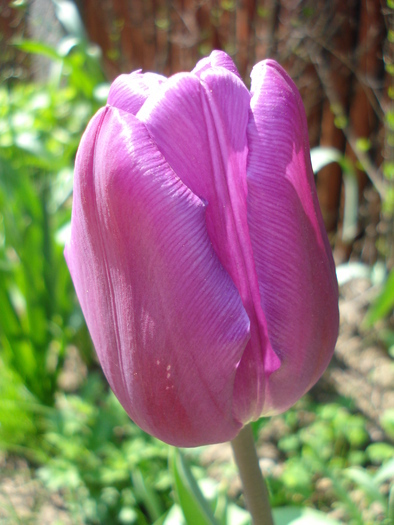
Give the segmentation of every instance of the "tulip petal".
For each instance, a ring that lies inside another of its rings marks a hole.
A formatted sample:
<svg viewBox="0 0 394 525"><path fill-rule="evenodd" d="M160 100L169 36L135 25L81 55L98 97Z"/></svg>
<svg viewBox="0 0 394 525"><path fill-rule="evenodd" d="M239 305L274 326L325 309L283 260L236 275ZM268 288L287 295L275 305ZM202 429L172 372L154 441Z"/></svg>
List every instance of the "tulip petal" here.
<svg viewBox="0 0 394 525"><path fill-rule="evenodd" d="M276 62L268 60L257 64L252 72L252 88L251 113L248 128L248 142L249 150L247 176L248 190L248 219L263 308L267 320L269 339L282 364L280 368L272 374L267 382L263 413L269 415L287 409L317 381L328 364L333 352L338 331L338 291L332 254L325 231L316 194L309 154L309 145L306 118L301 98L293 82L286 73ZM248 379L247 373L238 371L235 385L243 385Z"/></svg>
<svg viewBox="0 0 394 525"><path fill-rule="evenodd" d="M265 318L262 308L258 282L253 260L253 253L249 235L247 217L246 161L248 153L246 135L250 104L250 95L244 84L232 73L221 67L202 71L200 78L190 74L176 75L167 81L165 87L147 100L137 117L145 123L153 139L172 168L186 185L207 204L206 221L209 237L221 263L231 277L239 292L251 323L251 339L245 351L246 363L239 366L248 370L248 379L237 391L237 418L243 422L259 417L264 401L265 380L281 363L269 343Z"/></svg>
<svg viewBox="0 0 394 525"><path fill-rule="evenodd" d="M245 86L231 73L221 68L213 73L209 70L203 72L204 82L194 75L188 74L179 74L170 78L161 90L147 100L137 116L146 126L153 139L171 167L187 187L207 204L206 220L210 238L222 263L228 272L233 258L234 230L233 203L238 208L244 202L244 214L246 219L246 160L247 156L246 133L250 96Z"/></svg>
<svg viewBox="0 0 394 525"><path fill-rule="evenodd" d="M226 69L241 78L237 69L233 61L226 52L215 50L211 52L210 56L205 57L198 62L195 67L191 72L199 77L200 77L203 72L209 69L218 67L222 67Z"/></svg>
<svg viewBox="0 0 394 525"><path fill-rule="evenodd" d="M151 72L143 73L140 71L135 71L129 74L122 74L115 79L111 86L108 97L108 105L121 109L135 115L143 105L148 96L158 89L160 85L167 81L166 77Z"/></svg>
<svg viewBox="0 0 394 525"><path fill-rule="evenodd" d="M132 419L142 428L166 442L179 446L193 446L233 439L242 426L232 415L232 389L237 366L250 336L249 321L236 288L218 260L206 231L205 205L175 174L153 142L144 125L129 113L108 107L96 114L86 131L77 156L71 240L66 249L66 257L79 299L103 369L114 392Z"/></svg>

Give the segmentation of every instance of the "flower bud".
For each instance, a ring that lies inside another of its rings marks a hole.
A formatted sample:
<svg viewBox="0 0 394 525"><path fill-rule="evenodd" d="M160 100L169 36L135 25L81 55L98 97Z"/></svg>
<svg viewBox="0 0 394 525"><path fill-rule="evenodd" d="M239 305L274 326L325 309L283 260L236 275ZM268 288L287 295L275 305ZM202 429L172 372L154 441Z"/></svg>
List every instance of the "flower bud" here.
<svg viewBox="0 0 394 525"><path fill-rule="evenodd" d="M233 439L247 422L286 410L317 382L332 357L338 331L338 291L333 259L318 204L311 165L305 113L299 93L286 72L273 60L262 61L253 68L250 93L243 83L232 60L223 52L216 51L198 63L193 71L166 78L155 74L136 72L118 77L111 86L107 105L93 117L81 141L76 160L71 235L65 254L76 290L99 360L110 386L130 417L144 430L166 442L179 446L195 446Z"/></svg>

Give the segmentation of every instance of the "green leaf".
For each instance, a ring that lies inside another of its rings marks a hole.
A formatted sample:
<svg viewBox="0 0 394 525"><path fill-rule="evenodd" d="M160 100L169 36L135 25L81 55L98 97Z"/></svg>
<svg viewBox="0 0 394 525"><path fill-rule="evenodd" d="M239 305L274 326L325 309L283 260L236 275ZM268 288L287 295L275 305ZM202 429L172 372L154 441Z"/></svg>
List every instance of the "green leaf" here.
<svg viewBox="0 0 394 525"><path fill-rule="evenodd" d="M311 149L311 160L314 173L316 173L329 164L336 162L340 164L344 176L345 196L343 228L343 233L342 237L345 242L352 241L357 233L358 196L358 184L353 165L349 159L345 157L338 149L329 147L319 147Z"/></svg>
<svg viewBox="0 0 394 525"><path fill-rule="evenodd" d="M123 524L128 525L136 522L138 517L138 513L131 507L123 507L120 512L118 518L119 516L119 521Z"/></svg>
<svg viewBox="0 0 394 525"><path fill-rule="evenodd" d="M339 116L335 116L334 121L335 126L339 129L344 129L348 125L348 121L346 117L343 115L337 115Z"/></svg>
<svg viewBox="0 0 394 525"><path fill-rule="evenodd" d="M110 83L101 83L95 87L93 93L94 98L100 103L105 104L107 100L109 92L110 87Z"/></svg>
<svg viewBox="0 0 394 525"><path fill-rule="evenodd" d="M379 320L383 318L390 313L394 306L394 270L391 271L384 286L382 291L369 310L365 321L367 326L371 326Z"/></svg>
<svg viewBox="0 0 394 525"><path fill-rule="evenodd" d="M387 409L380 417L380 423L384 431L393 439L394 439L394 409Z"/></svg>
<svg viewBox="0 0 394 525"><path fill-rule="evenodd" d="M326 166L334 162L338 162L342 159L343 155L338 149L329 147L319 147L312 148L311 153L311 158L312 166L314 173L316 173Z"/></svg>
<svg viewBox="0 0 394 525"><path fill-rule="evenodd" d="M387 480L394 479L394 459L392 459L392 460L383 465L375 474L374 477L374 481L376 485L379 485L387 481Z"/></svg>
<svg viewBox="0 0 394 525"><path fill-rule="evenodd" d="M368 138L364 137L359 137L356 142L356 146L360 151L365 152L369 151L371 148L372 147L371 142Z"/></svg>
<svg viewBox="0 0 394 525"><path fill-rule="evenodd" d="M274 524L277 525L341 525L341 522L328 517L322 512L306 508L298 507L281 507L273 509Z"/></svg>
<svg viewBox="0 0 394 525"><path fill-rule="evenodd" d="M390 356L394 359L394 330L386 329L382 329L379 334L379 338L383 343L386 347Z"/></svg>
<svg viewBox="0 0 394 525"><path fill-rule="evenodd" d="M73 35L79 38L85 38L85 30L77 8L74 2L69 0L53 0L55 7L57 17L60 22L69 34Z"/></svg>
<svg viewBox="0 0 394 525"><path fill-rule="evenodd" d="M80 43L80 39L76 37L72 36L66 36L59 42L57 46L57 50L58 54L62 57L66 57L70 52L73 48L77 47Z"/></svg>
<svg viewBox="0 0 394 525"><path fill-rule="evenodd" d="M389 493L388 512L388 523L392 525L394 522L394 485L392 485L392 486Z"/></svg>
<svg viewBox="0 0 394 525"><path fill-rule="evenodd" d="M230 503L227 508L227 518L226 523L229 525L251 525L252 523L250 513L245 510L232 503Z"/></svg>
<svg viewBox="0 0 394 525"><path fill-rule="evenodd" d="M14 41L14 45L19 49L27 53L42 55L54 60L62 60L62 58L54 48L49 45L42 42L31 40L25 39L27 40Z"/></svg>
<svg viewBox="0 0 394 525"><path fill-rule="evenodd" d="M366 495L372 500L381 502L384 507L386 503L385 499L380 492L378 486L375 482L374 478L364 469L357 467L351 467L344 471L345 476L349 479L365 492Z"/></svg>
<svg viewBox="0 0 394 525"><path fill-rule="evenodd" d="M348 162L345 161L348 159L344 159L341 163L343 174L343 178L345 195L342 238L344 242L351 242L355 237L357 232L358 212L358 196L359 192L358 187L358 181L353 166Z"/></svg>
<svg viewBox="0 0 394 525"><path fill-rule="evenodd" d="M389 180L393 180L394 178L394 162L387 161L383 163L383 173L385 177Z"/></svg>
<svg viewBox="0 0 394 525"><path fill-rule="evenodd" d="M179 502L188 525L218 525L208 504L204 498L185 460L181 452L175 448L170 459L171 468L174 476L175 488Z"/></svg>
<svg viewBox="0 0 394 525"><path fill-rule="evenodd" d="M150 517L152 521L159 519L164 510L162 507L160 500L157 494L147 482L144 478L140 469L134 469L131 474L134 490L136 496L143 504L147 510Z"/></svg>
<svg viewBox="0 0 394 525"><path fill-rule="evenodd" d="M152 524L155 525L164 525L167 517L168 515L168 513L166 512L158 519Z"/></svg>
<svg viewBox="0 0 394 525"><path fill-rule="evenodd" d="M184 517L180 507L178 504L174 504L165 515L161 516L153 525L185 525Z"/></svg>
<svg viewBox="0 0 394 525"><path fill-rule="evenodd" d="M382 443L373 443L367 447L366 451L371 461L375 463L375 464L379 464L386 460L390 459L394 457L394 447L388 443L380 442Z"/></svg>
<svg viewBox="0 0 394 525"><path fill-rule="evenodd" d="M30 132L23 132L15 136L15 143L19 148L24 150L42 159L49 160L50 156L43 146L38 135Z"/></svg>

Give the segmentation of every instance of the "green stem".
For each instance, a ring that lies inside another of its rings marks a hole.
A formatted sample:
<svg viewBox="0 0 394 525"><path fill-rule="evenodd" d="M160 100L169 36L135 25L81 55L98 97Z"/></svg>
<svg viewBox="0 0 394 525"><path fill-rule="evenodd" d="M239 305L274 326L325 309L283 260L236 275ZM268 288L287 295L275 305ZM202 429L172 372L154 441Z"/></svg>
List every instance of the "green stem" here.
<svg viewBox="0 0 394 525"><path fill-rule="evenodd" d="M235 439L231 442L236 463L238 467L244 490L244 494L246 505L252 517L253 525L274 525L269 500L268 491L260 469L251 426L247 425L241 431Z"/></svg>

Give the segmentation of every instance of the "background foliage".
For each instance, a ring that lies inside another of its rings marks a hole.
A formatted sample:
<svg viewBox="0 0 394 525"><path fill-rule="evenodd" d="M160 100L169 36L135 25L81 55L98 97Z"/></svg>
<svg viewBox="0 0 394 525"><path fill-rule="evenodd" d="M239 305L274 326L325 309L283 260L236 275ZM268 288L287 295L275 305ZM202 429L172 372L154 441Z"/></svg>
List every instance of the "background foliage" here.
<svg viewBox="0 0 394 525"><path fill-rule="evenodd" d="M320 78L319 93L326 93L320 107L320 126L316 127L316 108L310 108L314 165L326 222L341 265L337 273L344 288L360 276L374 285L362 308L364 320L361 332L368 344L378 342L381 354L392 369L394 341L392 314L394 299L393 248L392 244L394 123L392 106L394 66L389 59L393 36L393 4L373 2L350 3L360 22L367 11L379 6L380 69L376 65L375 77L382 81L377 88L367 86L380 106L365 136L360 135L350 106L339 102L340 95L331 89L340 72L335 68L335 30L329 58L319 64L320 50L306 61L306 49L319 35L307 30L320 19L320 48L332 13L339 6L334 2L320 15L308 2L298 2L296 11L288 11L284 2L272 3L275 15L266 10L272 5L254 2L159 3L153 17L153 32L149 33L149 15L139 32L132 31L132 47L126 43L127 29L136 25L128 10L121 9L110 28L102 32L104 55L89 42L81 17L71 1L53 1L61 36L55 45L26 33L28 2L18 1L2 3L3 57L0 82L0 445L3 472L0 476L0 523L45 523L42 502L33 504L28 515L22 515L9 480L18 475L14 458L24 458L29 480L36 480L44 500L56 493L66 511L49 522L66 524L249 524L233 464L215 448L213 461L207 459L207 449L178 452L147 435L131 423L109 390L98 366L63 257L64 242L69 228L74 158L82 132L93 113L105 103L109 79L121 67L139 68L154 58L158 62L150 67L169 73L196 60L215 46L232 52L244 76L261 53L280 55L297 80ZM346 395L343 381L324 382L284 415L253 424L275 511L275 525L315 523L363 525L394 522L394 410L386 408L371 416L357 404L357 396ZM90 37L96 37L90 1L80 5ZM280 44L291 29L291 53ZM357 40L377 50L361 31ZM110 13L127 4L112 2L106 10ZM307 77L302 77L312 62L317 68ZM360 58L365 48L349 45ZM299 58L304 61L304 70L296 72ZM136 2L134 15L138 20L140 4ZM11 20L20 31L9 32ZM371 369L364 371L367 386ZM187 30L179 26L180 13ZM339 347L336 360L344 358ZM192 24L193 12L199 24ZM140 34L140 48L134 44ZM47 68L42 75L42 59ZM103 16L99 8L94 17Z"/></svg>

